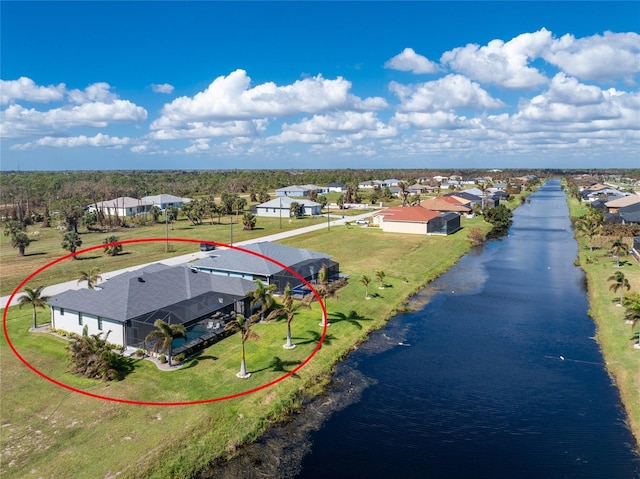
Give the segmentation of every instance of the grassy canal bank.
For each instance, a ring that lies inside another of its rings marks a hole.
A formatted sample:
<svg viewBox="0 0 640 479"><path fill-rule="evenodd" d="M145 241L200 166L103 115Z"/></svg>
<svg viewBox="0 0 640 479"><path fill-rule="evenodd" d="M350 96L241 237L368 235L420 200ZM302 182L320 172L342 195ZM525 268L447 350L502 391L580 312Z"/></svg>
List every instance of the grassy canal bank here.
<svg viewBox="0 0 640 479"><path fill-rule="evenodd" d="M609 374L617 386L627 414L629 426L636 440L637 445L640 449L640 350L632 348L633 343L637 341L637 331L635 337L630 325L626 324L624 320L625 308L619 305L619 298L625 291L614 292L610 290L611 282L607 279L620 270L628 280L631 287L630 292L640 293L640 266L632 257L621 257L621 266L617 268L615 257L610 254L610 245L617 237L595 237L592 251L587 237L578 237L579 252L577 261L585 273L588 285L589 313L594 320L597 328L596 339L600 346ZM586 206L578 203L575 199L569 198L570 214L573 219L586 215Z"/></svg>
<svg viewBox="0 0 640 479"><path fill-rule="evenodd" d="M384 234L377 228L337 227L289 239L286 244L326 252L340 262L342 271L350 276L349 284L339 291L339 299L328 299L327 306L331 326L321 348L309 363L294 375L266 389L230 400L182 407L140 406L100 400L63 389L29 371L13 354L4 340L0 351L2 410L2 463L0 474L7 478L56 477L184 478L205 467L212 459L233 454L240 445L256 438L272 423L284 417L296 408L302 395L321 390L336 363L344 357L373 330L379 328L403 307L410 296L451 266L471 248L467 235L471 228L490 229L481 218L463 220L464 229L449 237ZM287 326L282 320L254 326L259 339L247 343L247 366L252 375L247 381L236 378L240 357L240 340L234 336L205 350L176 371L160 371L151 361L136 361L134 371L121 382L102 383L76 377L65 371L65 340L48 334L28 333L32 310L13 307L8 312L7 328L11 341L23 357L41 372L62 383L101 396L153 402L197 401L229 395L255 388L279 378L298 365L313 351L321 336L319 304L315 304L312 311L301 309L292 324L294 341L299 346L291 351L283 349ZM379 289L376 279L369 285L370 300L365 300L365 287L359 280L365 274L373 278L377 269L385 272L384 289ZM40 310L39 323L47 322L48 311Z"/></svg>

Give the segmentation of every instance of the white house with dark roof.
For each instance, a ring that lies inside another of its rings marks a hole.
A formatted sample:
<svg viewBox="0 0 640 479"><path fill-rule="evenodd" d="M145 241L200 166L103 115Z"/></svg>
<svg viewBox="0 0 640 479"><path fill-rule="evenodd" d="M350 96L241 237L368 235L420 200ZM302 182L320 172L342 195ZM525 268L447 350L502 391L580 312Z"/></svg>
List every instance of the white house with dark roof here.
<svg viewBox="0 0 640 479"><path fill-rule="evenodd" d="M170 206L174 207L179 208L185 203L191 202L193 200L190 198L184 198L178 197L174 195L168 194L160 194L156 195L146 196L142 198L142 201L149 203L163 210Z"/></svg>
<svg viewBox="0 0 640 479"><path fill-rule="evenodd" d="M93 289L70 290L53 296L47 303L51 308L51 328L81 334L86 325L90 334L109 333L108 342L126 347L143 347L146 336L155 329L154 325L155 319L161 319L170 324L183 324L187 330L187 334L190 341L211 337L220 329L221 321L235 314L244 314L250 306L250 293L257 288L256 283L237 277L226 278L221 276L202 274L183 266L168 266L160 264L152 264L141 269L116 276L100 284L99 288Z"/></svg>
<svg viewBox="0 0 640 479"><path fill-rule="evenodd" d="M275 284L279 292L284 291L288 282L293 289L302 288L304 283L297 275L312 283L318 280L318 273L323 266L327 266L329 282L339 278L339 264L331 259L329 255L315 251L295 248L272 242L259 242L244 247L248 252L236 249L217 250L206 258L194 261L188 264L191 268L201 272L231 278L241 278L252 281L259 280L266 284ZM291 273L288 269L293 270L296 274Z"/></svg>
<svg viewBox="0 0 640 479"><path fill-rule="evenodd" d="M301 214L313 216L321 214L322 206L321 204L305 199L290 198L286 196L282 196L256 206L256 215L259 217L274 217L291 218L291 207L292 203L297 202L301 207Z"/></svg>
<svg viewBox="0 0 640 479"><path fill-rule="evenodd" d="M114 199L93 203L87 206L88 210L96 212L98 211L107 216L129 217L148 212L153 205L153 203L142 199L138 199L130 197L119 197Z"/></svg>

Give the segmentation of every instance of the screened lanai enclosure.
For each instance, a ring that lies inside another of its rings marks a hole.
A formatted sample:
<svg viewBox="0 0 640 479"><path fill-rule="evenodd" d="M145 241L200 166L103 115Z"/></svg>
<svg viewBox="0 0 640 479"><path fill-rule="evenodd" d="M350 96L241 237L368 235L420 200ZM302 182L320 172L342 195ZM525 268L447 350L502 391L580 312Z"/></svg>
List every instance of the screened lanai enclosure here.
<svg viewBox="0 0 640 479"><path fill-rule="evenodd" d="M156 310L134 318L127 322L126 333L126 341L129 346L148 350L151 346L145 338L157 328L153 324L159 319L171 325L178 324L184 325L187 331L187 339L175 339L173 343L173 353L178 354L183 351L196 348L198 344L211 343L213 338L222 337L228 322L235 318L239 314L243 315L250 310L250 299L245 297L241 298L234 295L211 291L200 295Z"/></svg>
<svg viewBox="0 0 640 479"><path fill-rule="evenodd" d="M327 268L327 278L329 282L339 279L339 263L328 259L320 259L314 258L295 264L289 268L303 278L312 285L316 285L318 282L319 271L325 264ZM283 292L288 283L294 291L300 291L308 289L302 280L290 271L286 269L282 269L270 278L270 283L276 285L277 292Z"/></svg>

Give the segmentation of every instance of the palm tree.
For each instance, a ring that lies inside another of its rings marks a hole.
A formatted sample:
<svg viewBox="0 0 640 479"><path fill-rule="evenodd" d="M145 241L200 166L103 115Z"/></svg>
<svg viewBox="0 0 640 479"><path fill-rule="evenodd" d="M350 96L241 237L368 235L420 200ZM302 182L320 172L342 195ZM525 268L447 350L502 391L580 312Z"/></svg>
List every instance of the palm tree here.
<svg viewBox="0 0 640 479"><path fill-rule="evenodd" d="M11 236L11 243L13 248L18 249L20 257L25 255L25 250L30 244L30 240L26 233L22 232L23 231L18 231Z"/></svg>
<svg viewBox="0 0 640 479"><path fill-rule="evenodd" d="M365 284L365 299L370 299L370 297L368 293L368 287L371 282L371 278L366 275L363 275L360 280L360 281L364 286Z"/></svg>
<svg viewBox="0 0 640 479"><path fill-rule="evenodd" d="M385 274L383 270L380 270L376 271L376 278L378 279L379 283L379 289L384 289L384 284L383 282L386 275Z"/></svg>
<svg viewBox="0 0 640 479"><path fill-rule="evenodd" d="M246 357L245 344L246 340L257 336L251 331L251 327L255 322L259 315L255 314L247 318L241 315L237 315L234 320L227 324L227 329L235 329L240 332L242 352L240 371L235 375L239 378L245 379L250 377L252 373L248 373L246 367Z"/></svg>
<svg viewBox="0 0 640 479"><path fill-rule="evenodd" d="M114 352L111 348L107 341L110 331L102 338L102 333L88 335L88 325L84 325L82 336L69 344L67 348L69 353L69 371L92 379L115 380L123 379L126 374L132 371L133 367L130 359Z"/></svg>
<svg viewBox="0 0 640 479"><path fill-rule="evenodd" d="M408 201L408 199L410 192L406 183L404 182L400 182L398 183L399 193L400 197L402 201L402 206L406 206Z"/></svg>
<svg viewBox="0 0 640 479"><path fill-rule="evenodd" d="M172 355L172 340L178 338L186 338L186 328L181 324L177 324L171 325L161 319L157 319L154 323L154 325L157 329L146 336L145 341L153 341L152 351L163 353L168 352L168 361L170 368L172 365L171 357Z"/></svg>
<svg viewBox="0 0 640 479"><path fill-rule="evenodd" d="M18 298L19 309L26 305L31 305L33 308L33 329L37 328L37 308L45 308L46 303L51 297L42 295L43 290L45 286L40 286L34 289L27 287L23 289L24 294Z"/></svg>
<svg viewBox="0 0 640 479"><path fill-rule="evenodd" d="M107 237L104 241L105 246L102 250L110 256L115 256L119 254L123 249L122 244L116 244L119 240L118 236L112 235Z"/></svg>
<svg viewBox="0 0 640 479"><path fill-rule="evenodd" d="M575 222L575 227L578 233L589 238L589 246L591 251L593 251L593 237L598 235L601 232L602 226L598 216L594 214L591 214L579 219Z"/></svg>
<svg viewBox="0 0 640 479"><path fill-rule="evenodd" d="M73 231L67 231L63 236L61 245L63 249L67 250L71 253L75 253L82 244L82 240L77 232ZM74 260L78 260L77 255L74 254L73 257Z"/></svg>
<svg viewBox="0 0 640 479"><path fill-rule="evenodd" d="M287 319L287 341L283 348L288 349L293 349L297 346L292 343L291 330L291 324L298 309L302 307L310 308L310 302L306 300L302 302L294 303L291 286L288 282L284 292L283 302L281 307L275 310L269 315L269 319L282 315L285 315Z"/></svg>
<svg viewBox="0 0 640 479"><path fill-rule="evenodd" d="M102 280L102 278L99 274L99 268L92 268L87 271L81 271L79 278L77 282L78 284L86 280L88 289L94 289L94 287L98 282Z"/></svg>
<svg viewBox="0 0 640 479"><path fill-rule="evenodd" d="M260 305L260 321L265 322L264 313L273 305L274 301L272 294L276 290L276 285L274 284L265 285L261 280L254 280L258 287L251 293L252 298L251 301L251 306Z"/></svg>
<svg viewBox="0 0 640 479"><path fill-rule="evenodd" d="M623 241L622 237L617 238L612 244L610 252L616 257L616 266L619 267L619 256L628 254L628 248L627 244Z"/></svg>
<svg viewBox="0 0 640 479"><path fill-rule="evenodd" d="M157 223L159 219L161 213L161 209L156 205L154 205L150 208L149 212L151 216L153 224Z"/></svg>
<svg viewBox="0 0 640 479"><path fill-rule="evenodd" d="M243 215L243 230L253 230L256 224L257 220L256 216L250 212L245 212Z"/></svg>
<svg viewBox="0 0 640 479"><path fill-rule="evenodd" d="M628 291L630 290L631 286L628 280L625 276L621 271L617 271L611 276L606 280L613 283L609 285L609 290L616 293L620 290L626 289ZM622 294L619 298L619 305L622 301Z"/></svg>

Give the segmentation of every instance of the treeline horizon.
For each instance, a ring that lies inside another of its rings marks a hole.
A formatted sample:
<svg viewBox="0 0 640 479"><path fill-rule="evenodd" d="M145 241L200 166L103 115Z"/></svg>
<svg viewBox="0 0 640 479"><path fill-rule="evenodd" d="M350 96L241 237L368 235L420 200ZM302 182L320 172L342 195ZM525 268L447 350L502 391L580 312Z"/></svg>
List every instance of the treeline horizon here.
<svg viewBox="0 0 640 479"><path fill-rule="evenodd" d="M163 170L103 170L51 171L0 171L0 205L22 204L27 211L33 209L59 209L64 203L88 204L124 196L139 198L150 195L171 194L182 197L219 196L224 193L235 194L248 194L269 191L296 184L314 184L321 186L334 182L348 184L356 184L370 180L383 180L393 178L412 184L423 178L438 176L457 176L467 179L490 176L494 182L507 181L511 178L528 175L535 175L540 178L564 176L589 175L600 177L604 175L640 177L640 169L548 169L524 168L502 169L457 168L409 169L394 168L380 169L251 169L203 170L185 169Z"/></svg>

